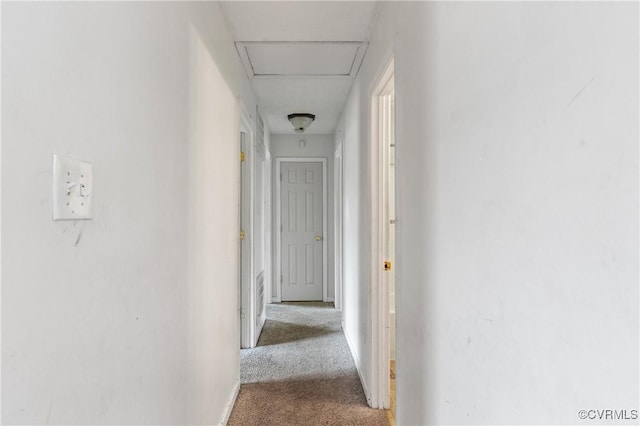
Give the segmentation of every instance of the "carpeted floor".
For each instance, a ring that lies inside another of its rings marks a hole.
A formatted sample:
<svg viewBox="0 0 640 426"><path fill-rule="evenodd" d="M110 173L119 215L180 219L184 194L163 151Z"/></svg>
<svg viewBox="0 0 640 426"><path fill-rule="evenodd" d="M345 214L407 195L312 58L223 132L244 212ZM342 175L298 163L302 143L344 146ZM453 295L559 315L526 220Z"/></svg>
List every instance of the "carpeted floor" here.
<svg viewBox="0 0 640 426"><path fill-rule="evenodd" d="M267 305L267 320L256 348L241 351L241 388L229 420L230 425L389 425L384 411L368 408L355 366L340 325L340 312L334 309L332 304L309 302Z"/></svg>

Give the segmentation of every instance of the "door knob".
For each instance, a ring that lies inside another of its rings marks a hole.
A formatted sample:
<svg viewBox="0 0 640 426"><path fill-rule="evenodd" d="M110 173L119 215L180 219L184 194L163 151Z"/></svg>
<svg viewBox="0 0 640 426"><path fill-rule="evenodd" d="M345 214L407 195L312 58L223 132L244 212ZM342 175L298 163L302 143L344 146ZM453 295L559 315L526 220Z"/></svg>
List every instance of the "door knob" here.
<svg viewBox="0 0 640 426"><path fill-rule="evenodd" d="M317 236L315 237L316 241L321 241L322 239L322 237L321 236Z"/></svg>

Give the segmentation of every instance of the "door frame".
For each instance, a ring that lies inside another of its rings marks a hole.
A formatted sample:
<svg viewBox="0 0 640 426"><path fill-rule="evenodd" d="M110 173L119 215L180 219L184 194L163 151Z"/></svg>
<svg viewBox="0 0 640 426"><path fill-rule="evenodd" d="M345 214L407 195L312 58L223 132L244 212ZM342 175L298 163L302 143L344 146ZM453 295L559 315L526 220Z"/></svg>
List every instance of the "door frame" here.
<svg viewBox="0 0 640 426"><path fill-rule="evenodd" d="M336 140L336 148L334 154L334 226L334 304L336 309L342 310L343 300L343 205L343 147L342 138Z"/></svg>
<svg viewBox="0 0 640 426"><path fill-rule="evenodd" d="M276 218L275 222L276 244L276 294L272 301L280 304L282 295L282 283L281 232L281 187L282 173L281 169L282 163L295 162L322 163L322 190L323 206L322 211L323 219L323 246L322 251L323 255L322 266L323 275L322 284L322 301L328 302L327 291L327 259L328 246L327 240L327 160L323 157L276 157L276 173L274 177L276 181Z"/></svg>
<svg viewBox="0 0 640 426"><path fill-rule="evenodd" d="M240 317L241 327L241 348L253 348L257 340L255 330L255 318L253 318L255 311L254 303L255 299L254 259L253 252L253 226L254 176L254 161L255 141L252 117L244 105L241 102L240 133L246 135L244 151L244 161L247 168L247 180L241 179L240 210L240 230L244 230L245 238L240 244L242 254L243 244L247 244L246 255L241 257L240 285L241 297ZM246 270L248 277L248 282L244 282L243 274ZM248 200L248 206L244 205L243 200ZM245 213L245 221L243 224L243 209ZM241 177L243 166L241 161ZM241 152L243 148L241 144Z"/></svg>
<svg viewBox="0 0 640 426"><path fill-rule="evenodd" d="M388 150L385 149L383 136L384 126L382 115L385 110L385 100L394 90L394 61L393 56L387 63L373 87L371 98L371 114L370 118L371 128L370 165L371 199L371 299L370 320L372 341L371 364L372 371L371 390L371 408L390 408L390 343L389 320L390 315L389 302L389 289L388 276L383 270L387 240L386 229L390 219L385 205L388 201L387 178L385 172L388 162Z"/></svg>

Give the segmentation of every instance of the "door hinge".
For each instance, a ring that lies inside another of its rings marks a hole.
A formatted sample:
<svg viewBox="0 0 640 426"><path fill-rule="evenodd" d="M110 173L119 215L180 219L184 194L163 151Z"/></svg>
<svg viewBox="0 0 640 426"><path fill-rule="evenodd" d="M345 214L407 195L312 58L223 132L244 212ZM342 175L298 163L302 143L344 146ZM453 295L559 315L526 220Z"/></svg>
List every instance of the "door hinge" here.
<svg viewBox="0 0 640 426"><path fill-rule="evenodd" d="M243 162L245 161L245 153L246 152L242 151L240 153L240 161Z"/></svg>
<svg viewBox="0 0 640 426"><path fill-rule="evenodd" d="M242 229L240 232L240 240L244 240L245 236L245 233Z"/></svg>
<svg viewBox="0 0 640 426"><path fill-rule="evenodd" d="M392 269L392 265L391 261L384 261L384 271L390 271Z"/></svg>
<svg viewBox="0 0 640 426"><path fill-rule="evenodd" d="M244 318L245 316L244 310L242 309L240 309L240 318Z"/></svg>

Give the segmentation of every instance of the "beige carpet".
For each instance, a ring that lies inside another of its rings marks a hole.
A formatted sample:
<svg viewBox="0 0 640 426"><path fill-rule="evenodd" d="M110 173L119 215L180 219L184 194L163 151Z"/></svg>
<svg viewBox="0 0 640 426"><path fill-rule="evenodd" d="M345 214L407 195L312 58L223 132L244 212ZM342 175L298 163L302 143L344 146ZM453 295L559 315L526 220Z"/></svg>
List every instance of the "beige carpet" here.
<svg viewBox="0 0 640 426"><path fill-rule="evenodd" d="M389 425L384 411L368 408L355 366L340 326L340 312L333 309L332 304L316 303L288 303L267 305L267 321L256 348L241 351L241 388L228 425Z"/></svg>

